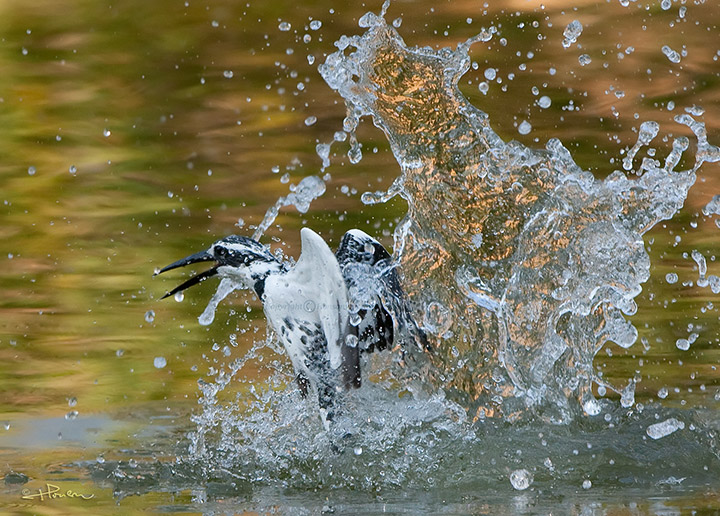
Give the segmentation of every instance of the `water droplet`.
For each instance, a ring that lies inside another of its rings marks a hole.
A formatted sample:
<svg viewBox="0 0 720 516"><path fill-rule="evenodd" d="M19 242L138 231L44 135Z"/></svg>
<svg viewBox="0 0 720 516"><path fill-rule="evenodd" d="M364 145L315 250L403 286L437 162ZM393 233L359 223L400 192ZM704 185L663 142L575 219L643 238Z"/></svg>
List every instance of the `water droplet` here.
<svg viewBox="0 0 720 516"><path fill-rule="evenodd" d="M686 107L684 110L688 113L692 115L698 116L702 116L705 112L705 110L701 107L696 105L692 105L694 106Z"/></svg>
<svg viewBox="0 0 720 516"><path fill-rule="evenodd" d="M524 469L520 469L513 471L510 475L510 482L515 490L524 490L528 488L531 484L533 480L533 476L528 470Z"/></svg>
<svg viewBox="0 0 720 516"><path fill-rule="evenodd" d="M28 169L28 175L35 175L36 171L36 168L34 166L30 166Z"/></svg>
<svg viewBox="0 0 720 516"><path fill-rule="evenodd" d="M319 20L312 20L309 25L310 29L314 31L319 30L322 26L322 22Z"/></svg>
<svg viewBox="0 0 720 516"><path fill-rule="evenodd" d="M681 61L681 57L679 53L667 45L664 45L661 50L664 55L673 63L678 63Z"/></svg>
<svg viewBox="0 0 720 516"><path fill-rule="evenodd" d="M518 128L518 132L523 135L526 135L530 133L532 129L532 125L528 122L524 121L519 124Z"/></svg>
<svg viewBox="0 0 720 516"><path fill-rule="evenodd" d="M635 397L634 399L635 391L635 384L631 381L621 392L621 406L624 408L629 408L633 406L635 402Z"/></svg>
<svg viewBox="0 0 720 516"><path fill-rule="evenodd" d="M583 30L582 24L578 20L574 20L568 24L564 30L563 35L565 39L563 40L562 45L565 48L569 48L572 44L576 42L578 38L581 34Z"/></svg>
<svg viewBox="0 0 720 516"><path fill-rule="evenodd" d="M696 263L698 267L698 274L699 278L697 283L699 287L706 287L708 283L706 276L707 270L707 263L705 258L700 252L696 250L692 250L691 255L692 258Z"/></svg>
<svg viewBox="0 0 720 516"><path fill-rule="evenodd" d="M358 344L358 340L357 336L353 335L348 335L345 339L345 345L350 348L356 348Z"/></svg>
<svg viewBox="0 0 720 516"><path fill-rule="evenodd" d="M398 28L402 25L402 21L403 21L401 17L397 17L399 18L394 19L392 23L393 27Z"/></svg>
<svg viewBox="0 0 720 516"><path fill-rule="evenodd" d="M153 363L154 367L160 369L164 368L167 364L166 358L161 356L157 357L155 357Z"/></svg>
<svg viewBox="0 0 720 516"><path fill-rule="evenodd" d="M103 136L107 138L108 137L111 135L111 131L109 129L105 128L103 131Z"/></svg>
<svg viewBox="0 0 720 516"><path fill-rule="evenodd" d="M310 116L306 118L304 122L306 126L310 126L314 125L317 121L317 117L313 116Z"/></svg>
<svg viewBox="0 0 720 516"><path fill-rule="evenodd" d="M484 77L489 80L493 80L496 78L497 74L497 70L493 68L489 68L484 71Z"/></svg>
<svg viewBox="0 0 720 516"><path fill-rule="evenodd" d="M658 390L658 397L662 399L664 399L668 396L669 392L667 388L665 387L663 387Z"/></svg>
<svg viewBox="0 0 720 516"><path fill-rule="evenodd" d="M74 410L65 414L65 419L68 420L73 420L77 419L78 415L79 415L78 411Z"/></svg>
<svg viewBox="0 0 720 516"><path fill-rule="evenodd" d="M154 321L155 315L154 311L152 310L150 310L145 313L145 321L149 323L151 323Z"/></svg>
<svg viewBox="0 0 720 516"><path fill-rule="evenodd" d="M356 456L362 455L363 451L363 448L359 446L356 446L353 451Z"/></svg>
<svg viewBox="0 0 720 516"><path fill-rule="evenodd" d="M68 405L69 407L73 407L77 405L77 399L76 397L72 397L68 399Z"/></svg>
<svg viewBox="0 0 720 516"><path fill-rule="evenodd" d="M579 62L581 66L585 66L591 63L592 61L591 57L587 54L583 54L578 57L578 62Z"/></svg>
<svg viewBox="0 0 720 516"><path fill-rule="evenodd" d="M685 423L674 418L669 418L667 420L648 426L646 432L648 436L655 440L665 437L677 431L685 428Z"/></svg>
<svg viewBox="0 0 720 516"><path fill-rule="evenodd" d="M676 347L681 350L686 351L690 349L690 343L688 339L681 338L676 340Z"/></svg>
<svg viewBox="0 0 720 516"><path fill-rule="evenodd" d="M323 170L329 166L330 166L329 156L330 152L330 144L316 144L316 152L322 161L322 168Z"/></svg>
<svg viewBox="0 0 720 516"><path fill-rule="evenodd" d="M679 279L677 274L675 273L667 273L665 277L667 283L672 284L676 283L678 280Z"/></svg>
<svg viewBox="0 0 720 516"><path fill-rule="evenodd" d="M182 302L184 299L184 294L181 290L181 292L177 292L174 296L174 300L177 302Z"/></svg>
<svg viewBox="0 0 720 516"><path fill-rule="evenodd" d="M282 22L278 25L278 29L283 32L290 31L292 26L291 25L289 22Z"/></svg>
<svg viewBox="0 0 720 516"><path fill-rule="evenodd" d="M229 79L233 78L234 74L233 72L229 70L225 70L223 73L223 76L228 79Z"/></svg>
<svg viewBox="0 0 720 516"><path fill-rule="evenodd" d="M551 98L547 96L543 96L538 99L537 103L540 108L545 109L551 106Z"/></svg>
<svg viewBox="0 0 720 516"><path fill-rule="evenodd" d="M598 415L601 411L601 406L596 399L592 398L583 403L583 408L589 416L593 416Z"/></svg>
<svg viewBox="0 0 720 516"><path fill-rule="evenodd" d="M592 482L589 480L584 480L582 484L583 489L587 490L591 488L592 486Z"/></svg>

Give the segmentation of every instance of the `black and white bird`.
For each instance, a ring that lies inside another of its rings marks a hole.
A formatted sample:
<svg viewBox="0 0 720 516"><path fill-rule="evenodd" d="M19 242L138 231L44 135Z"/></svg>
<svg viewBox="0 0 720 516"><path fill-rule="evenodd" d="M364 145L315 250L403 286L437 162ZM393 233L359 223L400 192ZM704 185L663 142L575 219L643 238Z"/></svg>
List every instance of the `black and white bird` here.
<svg viewBox="0 0 720 516"><path fill-rule="evenodd" d="M243 287L253 289L262 302L267 321L281 341L293 365L297 383L304 398L313 390L317 393L321 418L327 430L339 408L341 393L361 385L360 354L390 348L398 341L411 342L423 351L430 350L426 336L413 319L390 254L379 242L360 230L354 228L344 235L335 255L318 234L305 227L301 231L302 252L296 263L292 266L276 258L267 246L247 237L232 235L215 242L208 249L179 260L161 269L157 274L198 262L214 262L214 266L186 281L163 296L165 298L214 276L226 278Z"/></svg>

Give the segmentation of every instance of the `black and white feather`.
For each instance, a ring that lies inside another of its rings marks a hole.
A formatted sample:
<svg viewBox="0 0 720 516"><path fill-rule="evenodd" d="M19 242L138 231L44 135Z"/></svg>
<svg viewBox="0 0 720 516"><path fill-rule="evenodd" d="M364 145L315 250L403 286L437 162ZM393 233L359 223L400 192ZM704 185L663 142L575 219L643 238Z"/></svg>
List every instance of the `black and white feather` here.
<svg viewBox="0 0 720 516"><path fill-rule="evenodd" d="M352 301L354 301L353 314L357 313L354 327L360 349L364 352L381 351L393 347L397 336L402 338L400 344L405 345L407 338L424 351L430 350L426 335L416 323L410 312L409 303L401 286L396 264L388 252L379 242L359 229L354 229L347 232L341 240L336 256Z"/></svg>
<svg viewBox="0 0 720 516"><path fill-rule="evenodd" d="M216 242L209 249L175 262L160 270L158 274L179 267L203 261L215 262L213 267L191 278L165 295L166 297L217 275L254 290L261 300L268 323L284 346L295 370L298 386L305 397L311 390L317 393L320 413L326 429L338 410L342 391L361 386L360 354L393 348L398 335L408 336L421 350L429 350L425 335L413 319L391 256L380 243L362 231L354 229L344 235L335 255L318 234L305 227L301 231L302 252L296 264L291 267L277 259L266 246L246 237L232 235Z"/></svg>

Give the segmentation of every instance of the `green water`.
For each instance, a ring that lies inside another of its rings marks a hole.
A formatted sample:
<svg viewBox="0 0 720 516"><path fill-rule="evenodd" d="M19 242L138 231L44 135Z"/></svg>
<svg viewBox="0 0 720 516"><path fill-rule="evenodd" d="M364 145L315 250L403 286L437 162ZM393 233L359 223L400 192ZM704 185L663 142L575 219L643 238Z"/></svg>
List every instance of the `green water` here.
<svg viewBox="0 0 720 516"><path fill-rule="evenodd" d="M178 278L151 278L153 271L230 233L248 234L289 185L320 170L315 144L330 141L345 115L342 100L326 86L315 69L341 35L358 33L357 19L376 4L188 2L0 2L0 264L0 422L0 509L10 514L185 512L219 514L248 511L368 513L660 513L695 509L719 510L720 472L701 474L695 484L636 488L619 481L594 482L592 488L540 478L529 491L512 491L506 475L473 484L423 489L345 490L287 488L197 477L191 466L173 466L176 457L187 453L191 414L197 412L198 377L240 355L266 330L258 302L241 294L222 304L213 325L201 328L196 320L215 288L208 283L192 290L182 303L159 299ZM470 54L479 65L460 82L465 95L490 116L491 126L503 137L539 147L552 137L561 139L581 166L603 177L618 167L622 149L633 145L640 120L658 120L662 134L686 134L670 120L686 106L702 105L711 143L720 141L719 8L711 3L663 9L659 3L578 2L575 8L555 2L496 2L484 12L479 2L399 2L390 7L388 20L402 17L401 33L409 44L452 46L492 24L498 25L507 45L476 45ZM680 215L650 232L653 275L640 297L633 321L649 345L600 352L595 363L606 377L621 382L639 374L637 401L677 409L701 409L708 435L718 428L719 344L718 298L708 290L682 284L698 279L694 261L682 255L696 248L708 256L709 273L720 274L716 260L720 230L700 210L720 188L718 166L705 166ZM300 227L314 227L334 246L346 229L361 226L391 246L393 228L406 209L401 200L367 207L360 200L361 192L387 188L399 172L384 136L367 122L358 133L366 156L355 166L343 156L348 144L336 144L328 190L305 215L285 208L264 240L298 256ZM93 499L22 499L23 488L35 493L49 482ZM583 22L582 49L561 47L563 28L575 18ZM688 323L704 328L689 351L677 350L675 340L689 336ZM496 68L503 84L492 81L487 96L477 90L486 68ZM252 362L242 371L262 387L268 374ZM688 53L677 66L660 51L663 44ZM238 337L227 358L222 350L232 333ZM534 104L542 94L553 98L547 110ZM521 136L515 126L526 119L533 131ZM115 461L137 461L137 466L114 470ZM708 463L716 465L717 444L708 448ZM587 67L577 62L584 52L593 58ZM665 274L676 272L680 281L668 285ZM582 424L570 434L582 444ZM310 19L323 21L318 31L309 27ZM163 368L154 367L156 356L167 360ZM657 399L662 386L670 390L666 399ZM291 23L290 31L279 30L281 20ZM648 475L662 476L648 463ZM670 143L654 142L666 152Z"/></svg>

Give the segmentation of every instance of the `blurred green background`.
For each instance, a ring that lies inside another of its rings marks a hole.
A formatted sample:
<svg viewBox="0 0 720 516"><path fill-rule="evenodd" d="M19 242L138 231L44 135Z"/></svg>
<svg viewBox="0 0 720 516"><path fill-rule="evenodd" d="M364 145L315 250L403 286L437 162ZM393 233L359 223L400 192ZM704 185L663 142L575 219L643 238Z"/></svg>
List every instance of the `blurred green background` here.
<svg viewBox="0 0 720 516"><path fill-rule="evenodd" d="M105 454L114 447L152 448L154 423L182 449L182 434L196 405L197 381L214 365L225 363L231 333L237 337L229 355L235 358L266 333L258 301L241 293L223 302L211 327L200 327L196 319L214 291L211 281L188 292L183 303L158 299L185 275L151 278L153 271L230 233L250 235L269 207L305 176L321 173L315 144L331 141L345 114L342 100L324 84L316 69L342 34L358 34L357 18L380 3L181 1L0 1L0 422L0 476L16 470L40 480L63 475L61 464ZM387 16L410 45L452 46L494 23L500 30L496 39L472 47L473 67L460 86L502 137L541 147L551 137L561 138L581 166L603 177L618 168L622 150L634 144L640 121L657 120L662 134L654 144L663 160L674 136L689 133L671 119L691 104L704 107L710 142L720 142L720 41L717 37L720 9L714 4L673 3L666 11L659 2L618 3L502 0L493 2L394 1ZM708 259L710 273L720 274L716 259L720 230L700 209L720 190L718 166L706 166L681 215L650 233L653 276L638 301L641 310L633 319L649 345L601 353L596 361L606 376L624 381L639 374L638 400L656 399L660 386L671 390L664 404L679 406L716 403L719 325L716 294L686 284L698 278L688 252L698 248ZM333 246L348 228L363 227L391 247L393 227L406 210L401 200L365 207L359 199L363 191L387 188L399 172L382 134L366 122L358 133L366 157L354 166L344 156L348 143L335 143L327 192L304 214L285 208L263 240L297 257L300 227L316 228ZM563 28L575 18L585 25L577 46L561 47ZM689 323L702 329L690 351L677 350L675 340L689 336ZM663 44L687 53L678 65L670 62L660 50ZM523 119L532 123L532 132L522 136L516 128ZM671 285L664 281L667 272L677 272L681 280ZM545 110L536 101L545 94L553 101ZM172 457L174 443L154 452ZM490 67L503 82L484 78ZM583 67L577 59L587 53L593 61ZM139 506L155 503L147 497L132 502ZM165 357L166 367L155 367L155 357ZM7 499L16 500L14 488L6 486ZM490 82L487 95L477 85ZM94 511L75 501L76 509Z"/></svg>

